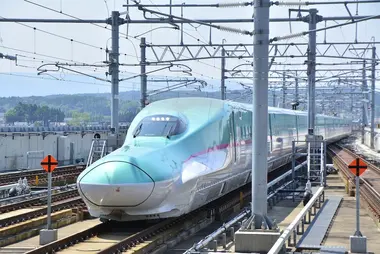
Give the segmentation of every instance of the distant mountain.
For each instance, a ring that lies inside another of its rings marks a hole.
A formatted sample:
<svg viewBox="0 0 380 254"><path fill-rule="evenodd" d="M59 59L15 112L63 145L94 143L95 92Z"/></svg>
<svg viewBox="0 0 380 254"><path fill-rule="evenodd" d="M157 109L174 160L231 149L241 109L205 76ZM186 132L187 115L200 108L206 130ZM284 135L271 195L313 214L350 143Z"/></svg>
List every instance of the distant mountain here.
<svg viewBox="0 0 380 254"><path fill-rule="evenodd" d="M72 111L86 112L90 113L93 118L97 116L110 116L110 93L84 93L82 94L76 94L68 95L64 94L58 95L19 97L0 97L0 113L8 110L14 107L20 102L30 104L45 105L49 107L61 109L68 118ZM177 90L162 93L149 97L149 102L176 97L199 97L220 98L220 92L210 92L191 90ZM332 100L325 96L318 95L317 112L327 112L331 108L336 108L338 112L350 112L350 101L349 97L340 97L342 102ZM120 102L119 108L121 114L128 112L137 112L139 107L140 99L140 91L126 91L119 94ZM227 99L240 102L251 103L252 97L250 90L227 90ZM282 91L276 91L274 99L272 91L268 95L268 104L271 106L275 105L281 107L283 102L282 97ZM294 90L287 88L285 98L285 108L291 108L291 104L294 100ZM299 109L303 110L307 110L307 99L305 96L305 90L300 90L299 97L300 104ZM376 109L380 106L380 93L376 93ZM360 100L354 99L354 103L360 104ZM380 115L380 110L376 110L377 115Z"/></svg>
<svg viewBox="0 0 380 254"><path fill-rule="evenodd" d="M45 106L61 109L67 115L74 110L82 112L87 112L93 115L103 115L105 116L110 115L110 101L111 93L104 93L94 94L90 94L56 95L40 96L18 97L0 97L0 112L4 112L16 106L20 102L28 104L47 105ZM171 91L155 95L148 99L152 101L176 97L201 97L220 98L220 93L216 92L183 91ZM130 108L138 108L140 100L140 91L128 91L119 93L120 103L120 110L121 112L130 110ZM232 91L228 94L229 98L244 102L244 99L239 100L243 91Z"/></svg>

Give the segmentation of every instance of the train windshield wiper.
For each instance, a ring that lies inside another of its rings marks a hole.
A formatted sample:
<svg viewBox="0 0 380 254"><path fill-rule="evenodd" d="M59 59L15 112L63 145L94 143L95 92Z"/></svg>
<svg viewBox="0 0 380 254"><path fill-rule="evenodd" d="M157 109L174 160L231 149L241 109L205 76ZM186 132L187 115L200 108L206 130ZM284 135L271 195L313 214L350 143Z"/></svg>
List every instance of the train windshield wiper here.
<svg viewBox="0 0 380 254"><path fill-rule="evenodd" d="M168 131L166 135L167 139L170 139L171 129L172 131L172 128L176 125L172 125Z"/></svg>
<svg viewBox="0 0 380 254"><path fill-rule="evenodd" d="M133 138L136 138L137 136L137 134L138 136L141 131L143 123L141 123L137 130L136 129L134 136L133 134Z"/></svg>

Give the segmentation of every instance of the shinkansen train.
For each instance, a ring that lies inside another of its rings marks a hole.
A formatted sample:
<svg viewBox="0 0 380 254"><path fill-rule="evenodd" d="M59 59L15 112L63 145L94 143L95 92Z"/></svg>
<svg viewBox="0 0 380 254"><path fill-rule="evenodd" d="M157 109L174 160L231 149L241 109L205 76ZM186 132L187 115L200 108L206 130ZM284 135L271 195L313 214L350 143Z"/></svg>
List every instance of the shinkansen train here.
<svg viewBox="0 0 380 254"><path fill-rule="evenodd" d="M79 192L92 216L107 220L127 221L132 220L143 220L174 217L187 213L251 181L252 105L207 98L174 98L151 103L136 116L131 124L122 147L95 162L79 175L77 182ZM270 107L268 121L268 170L270 171L290 161L292 140L304 140L307 133L307 113L284 109ZM333 141L351 133L350 121L330 116L317 115L315 134L323 135L326 140Z"/></svg>

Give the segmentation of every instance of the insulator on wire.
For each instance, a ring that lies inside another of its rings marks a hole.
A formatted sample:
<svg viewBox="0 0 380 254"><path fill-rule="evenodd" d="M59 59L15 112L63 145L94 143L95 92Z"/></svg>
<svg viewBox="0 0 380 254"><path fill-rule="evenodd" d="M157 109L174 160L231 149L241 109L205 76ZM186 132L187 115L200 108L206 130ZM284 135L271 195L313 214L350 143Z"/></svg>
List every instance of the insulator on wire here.
<svg viewBox="0 0 380 254"><path fill-rule="evenodd" d="M253 33L248 31L235 28L222 26L219 26L219 28L220 30L229 32L242 34L253 35L251 34Z"/></svg>
<svg viewBox="0 0 380 254"><path fill-rule="evenodd" d="M272 3L274 4L272 5L282 6L293 7L304 6L308 6L309 4L309 2L294 2L288 1L290 2L286 1L277 1Z"/></svg>
<svg viewBox="0 0 380 254"><path fill-rule="evenodd" d="M217 7L222 8L228 8L243 7L251 5L253 5L253 2L233 2L229 3L219 3L218 2Z"/></svg>
<svg viewBox="0 0 380 254"><path fill-rule="evenodd" d="M301 37L307 34L308 33L303 32L299 32L301 33L297 33L283 36L274 37L274 38L270 40L273 41L277 41L289 39L294 38Z"/></svg>

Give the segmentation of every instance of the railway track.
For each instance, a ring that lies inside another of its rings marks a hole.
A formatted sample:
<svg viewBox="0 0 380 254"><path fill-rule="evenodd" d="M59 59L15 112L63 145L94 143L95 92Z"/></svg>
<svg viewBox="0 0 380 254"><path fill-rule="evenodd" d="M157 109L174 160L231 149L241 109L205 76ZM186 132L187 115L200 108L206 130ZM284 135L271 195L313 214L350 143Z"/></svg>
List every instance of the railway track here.
<svg viewBox="0 0 380 254"><path fill-rule="evenodd" d="M188 214L176 218L164 219L156 223L148 222L135 222L123 223L110 221L97 224L94 226L36 249L28 252L29 254L62 252L71 253L80 250L89 253L97 253L108 254L124 252L130 250L146 252L155 248L163 242L180 234L185 230L193 229L196 230L196 225L207 224L213 222L210 215L216 212L222 212L238 204L241 198L239 191L235 191L203 207ZM244 200L250 196L250 186L245 186L242 191Z"/></svg>
<svg viewBox="0 0 380 254"><path fill-rule="evenodd" d="M19 214L9 217L1 219L0 220L0 228L2 228L15 224L32 219L38 217L43 216L47 214L47 209L45 205L44 207L40 208L27 212ZM55 202L51 205L52 213L55 212L65 209L76 207L77 208L83 208L85 205L82 199L78 196L76 197L66 198L63 200L57 201Z"/></svg>
<svg viewBox="0 0 380 254"><path fill-rule="evenodd" d="M8 213L4 213L0 215L0 246L3 247L34 236L38 234L39 230L45 226L47 218L46 196L35 199L22 202L24 204L12 204L10 208L9 206L3 208L3 210L13 209L16 207L22 207L29 206L32 208L24 209ZM55 228L57 228L77 222L83 219L83 213L86 209L83 201L79 196L77 190L58 193L52 197L53 201L51 207L51 220Z"/></svg>
<svg viewBox="0 0 380 254"><path fill-rule="evenodd" d="M243 202L250 201L251 191L251 185L250 183L208 204L197 210L185 215L176 218L164 219L156 223L143 221L133 222L100 222L93 226L51 243L28 252L27 253L32 254L43 253L43 254L60 252L63 253L75 253L79 252L94 253L119 253L131 251L141 253L147 253L151 250L161 247L161 244L170 242L175 238L182 238L190 232L196 232L202 228L212 223L213 218L221 218L225 215L229 214L239 206L241 209ZM268 182L277 178L277 174L268 174Z"/></svg>
<svg viewBox="0 0 380 254"><path fill-rule="evenodd" d="M15 183L21 178L26 178L30 184L32 182L34 183L37 176L39 178L39 182L47 182L47 176L46 172L42 169L36 169L34 170L29 170L17 172L5 173L0 174L0 185L6 185L11 183ZM55 181L74 179L85 169L85 165L72 165L68 166L57 167L54 171L52 180Z"/></svg>
<svg viewBox="0 0 380 254"><path fill-rule="evenodd" d="M47 201L47 195L43 195L45 196L36 197L9 204L0 206L0 214L3 214L12 211L25 208L36 206L45 205ZM64 191L57 193L52 194L52 202L57 202L63 200L72 198L79 197L79 194L76 188L72 190Z"/></svg>
<svg viewBox="0 0 380 254"><path fill-rule="evenodd" d="M355 187L355 177L348 168L348 165L355 159L360 157L364 161L367 163L368 167L366 171L360 178L360 194L366 202L368 206L376 218L376 219L380 221L380 169L371 163L367 161L363 158L357 155L351 151L341 146L335 144L329 146L328 152L333 158L334 164L338 167L345 178L348 181L349 191L352 191Z"/></svg>
<svg viewBox="0 0 380 254"><path fill-rule="evenodd" d="M15 203L2 206L0 206L1 211L0 218L0 246L2 247L31 237L36 235L46 221L47 209L47 195ZM84 202L79 196L77 189L64 191L52 195L52 200L51 210L52 212L52 220L56 227L69 224L74 223L83 218L83 211L86 210Z"/></svg>
<svg viewBox="0 0 380 254"><path fill-rule="evenodd" d="M33 191L29 193L11 197L3 198L0 199L0 207L3 206L18 203L35 198L45 198L48 192L47 188L42 190L38 191ZM68 190L72 190L77 188L76 183L74 184L69 184L69 185L52 187L52 193L58 193L63 192Z"/></svg>

